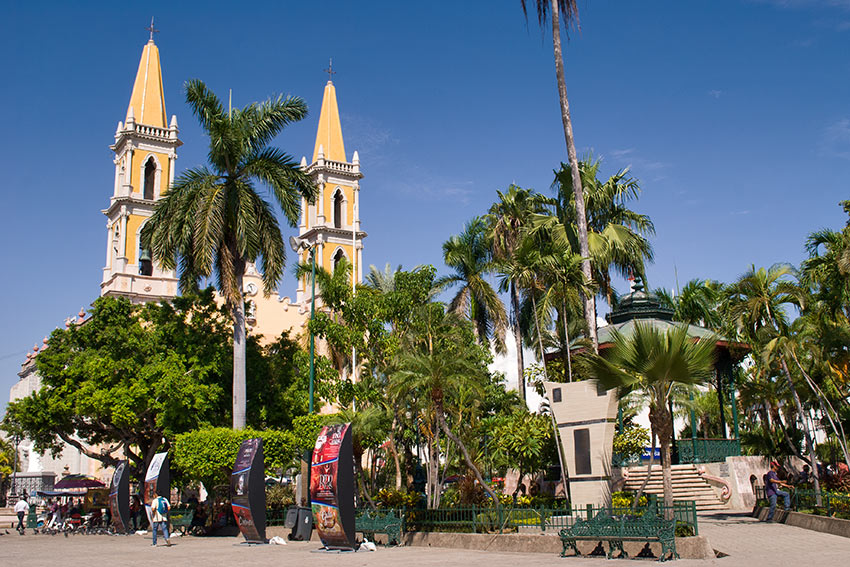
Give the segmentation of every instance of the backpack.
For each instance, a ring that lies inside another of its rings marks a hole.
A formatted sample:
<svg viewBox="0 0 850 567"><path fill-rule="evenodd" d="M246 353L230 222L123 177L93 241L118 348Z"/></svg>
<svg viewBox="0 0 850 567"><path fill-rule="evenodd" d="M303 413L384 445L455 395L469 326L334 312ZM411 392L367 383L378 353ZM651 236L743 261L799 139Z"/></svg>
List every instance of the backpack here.
<svg viewBox="0 0 850 567"><path fill-rule="evenodd" d="M166 515L168 511L168 503L164 497L158 497L157 508L158 513L162 515Z"/></svg>

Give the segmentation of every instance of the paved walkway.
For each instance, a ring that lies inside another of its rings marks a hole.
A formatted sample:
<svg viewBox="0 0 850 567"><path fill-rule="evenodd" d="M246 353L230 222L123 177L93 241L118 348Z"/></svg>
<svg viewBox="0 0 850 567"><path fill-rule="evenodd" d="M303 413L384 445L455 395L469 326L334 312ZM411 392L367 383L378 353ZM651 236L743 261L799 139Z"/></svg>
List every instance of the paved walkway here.
<svg viewBox="0 0 850 567"><path fill-rule="evenodd" d="M751 510L741 511L707 513L699 515L700 535L706 535L713 549L728 555L715 560L718 566L745 565L755 567L775 567L787 565L809 565L813 567L850 565L850 539L782 524L760 522L751 516Z"/></svg>
<svg viewBox="0 0 850 567"><path fill-rule="evenodd" d="M468 567L574 567L615 565L602 558L560 558L553 554L531 553L501 553L418 547L379 549L375 553L337 554L315 553L317 542L290 542L285 546L246 546L237 544L242 538L174 538L176 546L151 548L149 536L96 536L78 535L69 537L28 534L24 536L12 533L0 536L0 564L21 567L108 564L112 565L148 567L152 564L201 565L208 567L303 565L311 567L396 567L425 567L449 565ZM700 515L700 533L709 537L712 547L729 556L706 561L679 561L673 564L678 567L761 567L776 567L788 565L811 565L815 567L846 566L850 560L850 539L777 524L760 523L743 512ZM617 565L629 565L633 563L616 561Z"/></svg>

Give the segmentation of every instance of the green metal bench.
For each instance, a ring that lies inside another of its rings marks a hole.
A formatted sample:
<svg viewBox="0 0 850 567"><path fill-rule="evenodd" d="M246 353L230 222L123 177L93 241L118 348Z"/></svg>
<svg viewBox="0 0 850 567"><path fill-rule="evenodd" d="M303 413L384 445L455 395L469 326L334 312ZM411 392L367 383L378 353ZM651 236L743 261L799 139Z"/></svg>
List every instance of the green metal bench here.
<svg viewBox="0 0 850 567"><path fill-rule="evenodd" d="M169 513L169 517L173 533L178 531L185 536L189 533L194 515L194 510L191 508L172 508Z"/></svg>
<svg viewBox="0 0 850 567"><path fill-rule="evenodd" d="M675 544L675 519L668 520L660 516L654 503L650 503L640 516L623 515L618 517L610 515L607 509L603 509L590 519L579 519L571 526L560 530L560 536L563 547L560 557L566 557L567 548L571 548L577 556L581 555L576 544L577 541L608 541L607 557L611 560L615 551L619 551L619 558L629 557L623 548L624 541L657 542L661 543L662 549L659 560L664 561L671 558L679 558Z"/></svg>
<svg viewBox="0 0 850 567"><path fill-rule="evenodd" d="M362 533L364 537L371 536L374 540L374 535L380 533L387 535L387 545L401 545L402 520L394 510L383 511L367 509L358 515L355 522L355 531Z"/></svg>

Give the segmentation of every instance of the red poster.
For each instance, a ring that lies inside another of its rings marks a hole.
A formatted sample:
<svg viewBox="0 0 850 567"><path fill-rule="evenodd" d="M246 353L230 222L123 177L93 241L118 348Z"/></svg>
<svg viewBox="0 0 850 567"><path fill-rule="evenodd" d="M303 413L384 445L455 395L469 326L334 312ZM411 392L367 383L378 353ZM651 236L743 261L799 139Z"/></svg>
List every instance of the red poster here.
<svg viewBox="0 0 850 567"><path fill-rule="evenodd" d="M338 492L338 473L340 446L350 423L330 426L325 426L318 437L313 451L310 484L310 489L313 513L318 532L322 541L326 547L349 547L350 543L340 514Z"/></svg>

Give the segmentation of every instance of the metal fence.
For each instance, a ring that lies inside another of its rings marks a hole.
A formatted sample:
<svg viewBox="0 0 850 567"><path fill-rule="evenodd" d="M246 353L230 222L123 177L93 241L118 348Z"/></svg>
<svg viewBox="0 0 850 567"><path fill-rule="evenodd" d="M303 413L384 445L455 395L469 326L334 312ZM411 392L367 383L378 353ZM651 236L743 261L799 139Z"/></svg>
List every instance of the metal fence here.
<svg viewBox="0 0 850 567"><path fill-rule="evenodd" d="M461 507L430 509L402 509L404 531L451 532L495 532L502 533L527 529L535 531L558 533L561 529L571 526L579 519L588 520L604 509L609 515L616 516L633 515L637 517L645 512L646 507L638 507L634 513L630 507L620 508L594 506L589 505L584 507L556 508L534 507ZM695 535L699 535L696 505L693 501L674 502L672 513L677 526L689 526ZM658 515L666 515L667 508L661 504L657 504Z"/></svg>
<svg viewBox="0 0 850 567"><path fill-rule="evenodd" d="M676 445L678 450L680 463L697 463L724 462L727 456L741 456L741 450L740 439L676 439Z"/></svg>

